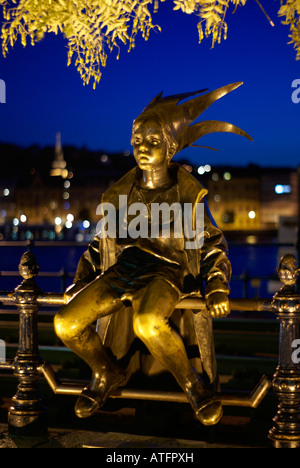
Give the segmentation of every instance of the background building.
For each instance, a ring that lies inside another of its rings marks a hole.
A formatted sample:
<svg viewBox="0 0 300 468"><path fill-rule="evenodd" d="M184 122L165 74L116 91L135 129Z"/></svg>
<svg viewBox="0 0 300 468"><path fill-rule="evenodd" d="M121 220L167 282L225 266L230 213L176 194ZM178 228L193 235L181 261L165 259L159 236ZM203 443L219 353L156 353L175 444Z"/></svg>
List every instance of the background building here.
<svg viewBox="0 0 300 468"><path fill-rule="evenodd" d="M230 230L238 231L242 230L252 231L261 229L261 190L260 177L257 168L247 167L249 168L214 168L210 171L212 176L207 179L207 187L209 191L208 198L209 206L218 225L222 230Z"/></svg>
<svg viewBox="0 0 300 468"><path fill-rule="evenodd" d="M293 217L297 218L298 214L298 202L299 198L298 189L298 175L297 170L293 170L282 168L270 168L261 172L261 213L262 227L263 229L274 228L278 228L280 221L283 217Z"/></svg>
<svg viewBox="0 0 300 468"><path fill-rule="evenodd" d="M20 239L33 238L40 240L59 238L80 240L88 235L99 220L96 211L101 199L103 192L136 164L132 155L127 151L120 154L107 154L101 151L90 151L85 148L63 147L58 133L55 147L36 147L22 148L10 145L0 144L0 156L3 162L3 177L0 177L0 239ZM194 167L187 161L178 161L208 189L207 201L213 216L219 227L226 232L256 234L275 232L287 222L296 229L298 225L298 174L296 169L286 168L265 168L255 165L244 167L212 167L208 165Z"/></svg>

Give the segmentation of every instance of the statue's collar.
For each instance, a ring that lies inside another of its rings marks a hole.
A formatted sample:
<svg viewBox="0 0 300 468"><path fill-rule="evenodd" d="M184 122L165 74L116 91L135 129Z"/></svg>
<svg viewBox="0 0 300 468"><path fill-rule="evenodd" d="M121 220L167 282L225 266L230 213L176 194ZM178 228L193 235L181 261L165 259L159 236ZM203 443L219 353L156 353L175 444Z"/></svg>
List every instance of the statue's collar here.
<svg viewBox="0 0 300 468"><path fill-rule="evenodd" d="M200 182L196 179L185 169L179 164L173 161L170 165L170 170L172 173L172 178L177 179L179 197L182 203L194 203L195 201L199 201L207 194L207 190L202 186ZM141 171L137 165L106 191L103 196L104 201L114 204L114 206L118 206L118 199L119 195L129 195L133 185L141 176Z"/></svg>

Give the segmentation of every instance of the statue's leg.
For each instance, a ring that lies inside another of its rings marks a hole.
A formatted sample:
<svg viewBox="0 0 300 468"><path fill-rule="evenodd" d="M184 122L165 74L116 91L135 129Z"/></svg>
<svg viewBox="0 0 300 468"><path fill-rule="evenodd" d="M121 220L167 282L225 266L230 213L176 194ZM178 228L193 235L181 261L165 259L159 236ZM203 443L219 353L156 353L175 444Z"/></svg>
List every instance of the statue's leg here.
<svg viewBox="0 0 300 468"><path fill-rule="evenodd" d="M54 321L55 331L64 344L78 355L89 365L93 372L93 378L91 384L83 391L82 395L78 400L75 409L76 414L80 417L87 417L94 413L106 400L110 392L118 387L125 378L125 372L111 360L106 351L97 332L92 324L99 318L103 317L117 311L122 306L122 302L106 282L100 276L81 291L66 305L56 314Z"/></svg>
<svg viewBox="0 0 300 468"><path fill-rule="evenodd" d="M169 320L179 299L179 294L175 288L166 281L159 279L151 281L142 295L133 301L134 317L134 330L136 334L145 344L153 356L172 373L178 383L184 391L200 422L206 425L216 424L222 418L222 405L213 395L210 391L204 388L193 368L190 364L184 344L181 338L169 324Z"/></svg>

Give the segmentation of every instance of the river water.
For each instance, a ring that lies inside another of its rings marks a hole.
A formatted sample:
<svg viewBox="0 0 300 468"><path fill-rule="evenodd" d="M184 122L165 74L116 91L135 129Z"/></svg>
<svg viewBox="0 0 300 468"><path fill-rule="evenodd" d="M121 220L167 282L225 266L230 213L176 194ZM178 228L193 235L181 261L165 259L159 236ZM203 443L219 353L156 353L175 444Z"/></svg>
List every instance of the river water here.
<svg viewBox="0 0 300 468"><path fill-rule="evenodd" d="M278 259L282 252L278 250L278 246L272 243L258 244L234 243L229 243L229 256L232 266L231 297L241 298L246 296L251 297L271 297L274 292L273 287L278 287L276 280L276 268L278 264ZM40 275L36 281L45 292L62 292L63 287L71 284L73 278L68 278L63 286L62 280L58 278L51 278L42 276L47 272L59 272L64 268L67 273L74 274L80 257L87 247L87 243L82 243L62 242L58 241L49 243L45 242L36 243L33 249L38 263L40 267ZM12 243L0 243L0 271L4 272L0 277L0 291L6 291L14 289L20 282L20 276L8 277L4 273L18 271L18 266L21 256L27 249L26 244L10 242ZM250 277L247 286L242 282L240 277L245 273ZM286 251L293 252L293 248Z"/></svg>

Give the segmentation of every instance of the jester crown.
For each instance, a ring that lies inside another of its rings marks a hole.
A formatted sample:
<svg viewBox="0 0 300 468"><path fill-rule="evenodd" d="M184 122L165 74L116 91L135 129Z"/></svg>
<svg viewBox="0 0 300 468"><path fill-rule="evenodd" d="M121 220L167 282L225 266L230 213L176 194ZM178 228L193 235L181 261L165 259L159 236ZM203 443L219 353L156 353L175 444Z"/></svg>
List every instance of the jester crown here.
<svg viewBox="0 0 300 468"><path fill-rule="evenodd" d="M158 118L161 123L168 126L172 135L178 144L175 154L189 146L200 146L192 144L198 139L207 134L217 132L231 132L245 137L252 141L252 138L244 131L230 123L212 120L207 120L191 125L193 121L209 107L214 102L244 83L238 82L220 88L179 104L180 101L190 97L207 91L207 89L186 93L162 97L162 92L155 97L144 109L140 115L136 118L134 124L138 123L138 121L153 118Z"/></svg>

